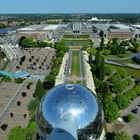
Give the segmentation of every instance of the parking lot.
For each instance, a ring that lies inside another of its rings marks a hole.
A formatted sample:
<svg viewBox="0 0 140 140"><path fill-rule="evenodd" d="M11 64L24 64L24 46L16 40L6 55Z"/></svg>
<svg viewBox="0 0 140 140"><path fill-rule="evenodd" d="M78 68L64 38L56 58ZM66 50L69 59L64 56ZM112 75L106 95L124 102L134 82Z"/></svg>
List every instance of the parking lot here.
<svg viewBox="0 0 140 140"><path fill-rule="evenodd" d="M16 126L26 127L27 126L30 119L29 113L27 107L28 104L33 97L33 95L35 88L35 84L34 84L30 86L30 89L26 89L28 88L25 86L23 88L21 91L21 92L16 101L12 107L3 120L0 124L0 140L7 140L7 137L10 129ZM7 105L18 89L19 89L20 85L15 83L6 83L2 82L0 86L0 110L1 114L2 112ZM23 97L22 92L26 93L26 96ZM2 129L5 124L6 126L6 128ZM17 102L20 102L20 105L17 104Z"/></svg>
<svg viewBox="0 0 140 140"><path fill-rule="evenodd" d="M128 135L129 133L132 137L134 134L138 134L139 136L140 132L140 109L137 110L139 111L135 114L136 113L133 113L135 117L134 121L133 121L129 123L125 123L124 122L125 126L123 129L128 132ZM137 107L135 106L138 105L140 102L140 96L138 96L135 100L131 102L130 106L124 110L122 110L120 116L122 117L127 115L133 112L130 112Z"/></svg>
<svg viewBox="0 0 140 140"><path fill-rule="evenodd" d="M21 49L21 52L23 56L16 67L15 66L12 70L16 72L17 71L21 70L26 71L31 75L42 75L47 76L45 75L49 74L53 60L55 57L55 53L54 49L37 48L30 48L28 49Z"/></svg>
<svg viewBox="0 0 140 140"><path fill-rule="evenodd" d="M132 140L134 135L139 135L140 133L140 107L135 115L135 113L132 113L132 110L136 109L136 107L140 102L140 96L137 97L137 98L130 103L129 107L125 109L120 111L120 118L119 116L120 120L119 118L120 121L117 120L111 123L112 124L107 124L107 128L109 132L125 131L126 132L130 135L130 136ZM129 115L127 114L131 114L131 112L134 116L134 120L130 122L125 122L123 119L123 117Z"/></svg>

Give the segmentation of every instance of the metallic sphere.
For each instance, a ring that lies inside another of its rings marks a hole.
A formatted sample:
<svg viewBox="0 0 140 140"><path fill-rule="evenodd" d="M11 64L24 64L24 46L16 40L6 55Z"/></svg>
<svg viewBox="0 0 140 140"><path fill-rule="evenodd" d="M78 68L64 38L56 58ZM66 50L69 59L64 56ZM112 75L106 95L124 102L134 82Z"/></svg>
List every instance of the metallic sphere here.
<svg viewBox="0 0 140 140"><path fill-rule="evenodd" d="M58 122L59 122L63 115L70 113L75 117L79 137L85 138L86 140L87 136L92 136L96 138L100 135L100 132L103 126L103 119L102 110L94 93L88 89L82 86L75 84L63 84L54 88L47 93L43 98L38 111L37 120L41 135L49 134L52 130L52 129L57 127Z"/></svg>

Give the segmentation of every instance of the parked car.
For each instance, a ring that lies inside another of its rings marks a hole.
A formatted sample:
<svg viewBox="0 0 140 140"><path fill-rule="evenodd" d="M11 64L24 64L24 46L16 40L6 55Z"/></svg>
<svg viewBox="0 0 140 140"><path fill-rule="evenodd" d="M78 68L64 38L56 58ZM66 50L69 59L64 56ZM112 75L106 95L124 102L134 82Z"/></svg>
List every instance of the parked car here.
<svg viewBox="0 0 140 140"><path fill-rule="evenodd" d="M123 122L123 120L120 116L117 120L120 122Z"/></svg>
<svg viewBox="0 0 140 140"><path fill-rule="evenodd" d="M139 109L140 109L140 102L137 106L136 104L136 108Z"/></svg>
<svg viewBox="0 0 140 140"><path fill-rule="evenodd" d="M132 113L137 114L138 113L138 109L135 109L131 110Z"/></svg>

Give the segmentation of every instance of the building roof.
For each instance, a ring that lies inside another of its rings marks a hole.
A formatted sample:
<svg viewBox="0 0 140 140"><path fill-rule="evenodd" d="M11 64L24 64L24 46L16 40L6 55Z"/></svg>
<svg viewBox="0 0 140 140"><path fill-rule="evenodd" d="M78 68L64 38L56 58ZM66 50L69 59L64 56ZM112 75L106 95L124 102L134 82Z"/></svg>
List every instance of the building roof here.
<svg viewBox="0 0 140 140"><path fill-rule="evenodd" d="M0 34L8 34L9 30L8 28L3 28L5 29L0 29Z"/></svg>
<svg viewBox="0 0 140 140"><path fill-rule="evenodd" d="M140 29L140 25L131 25L132 27Z"/></svg>
<svg viewBox="0 0 140 140"><path fill-rule="evenodd" d="M105 30L109 29L110 25L111 24L93 24L91 25L99 30Z"/></svg>
<svg viewBox="0 0 140 140"><path fill-rule="evenodd" d="M140 29L135 29L133 30L134 34L140 34Z"/></svg>
<svg viewBox="0 0 140 140"><path fill-rule="evenodd" d="M131 33L133 32L129 29L109 29L109 32L114 32L117 33L115 32L120 33Z"/></svg>
<svg viewBox="0 0 140 140"><path fill-rule="evenodd" d="M132 28L128 26L123 24L112 24L111 23L110 28L113 27L111 28L122 29L128 29Z"/></svg>
<svg viewBox="0 0 140 140"><path fill-rule="evenodd" d="M60 25L49 25L44 28L42 29L45 30L57 30L59 26Z"/></svg>
<svg viewBox="0 0 140 140"><path fill-rule="evenodd" d="M22 28L18 29L18 31L32 31L39 30L43 28L43 25L32 25Z"/></svg>

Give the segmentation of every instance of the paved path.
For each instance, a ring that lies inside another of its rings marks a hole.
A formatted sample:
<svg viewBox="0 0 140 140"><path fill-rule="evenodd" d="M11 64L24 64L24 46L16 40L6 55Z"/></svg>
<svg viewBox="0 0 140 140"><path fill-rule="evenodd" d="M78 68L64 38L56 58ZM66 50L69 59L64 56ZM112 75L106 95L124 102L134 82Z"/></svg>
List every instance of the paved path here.
<svg viewBox="0 0 140 140"><path fill-rule="evenodd" d="M114 62L110 60L106 59L105 58L105 63L118 66L127 67L135 69L139 69L140 71L140 65L133 64L129 63L118 62ZM95 60L95 56L93 56L92 58L93 62Z"/></svg>
<svg viewBox="0 0 140 140"><path fill-rule="evenodd" d="M126 132L127 130L129 134L133 136L134 134L138 134L139 136L140 132L140 109L137 114L135 116L135 120L133 122L129 123L124 123L125 125L125 127L123 128ZM123 117L121 116L125 116L129 114L130 114L132 109L135 109L136 105L140 103L140 96L139 96L134 100L132 101L128 108L124 109L125 110L120 111L120 116Z"/></svg>

